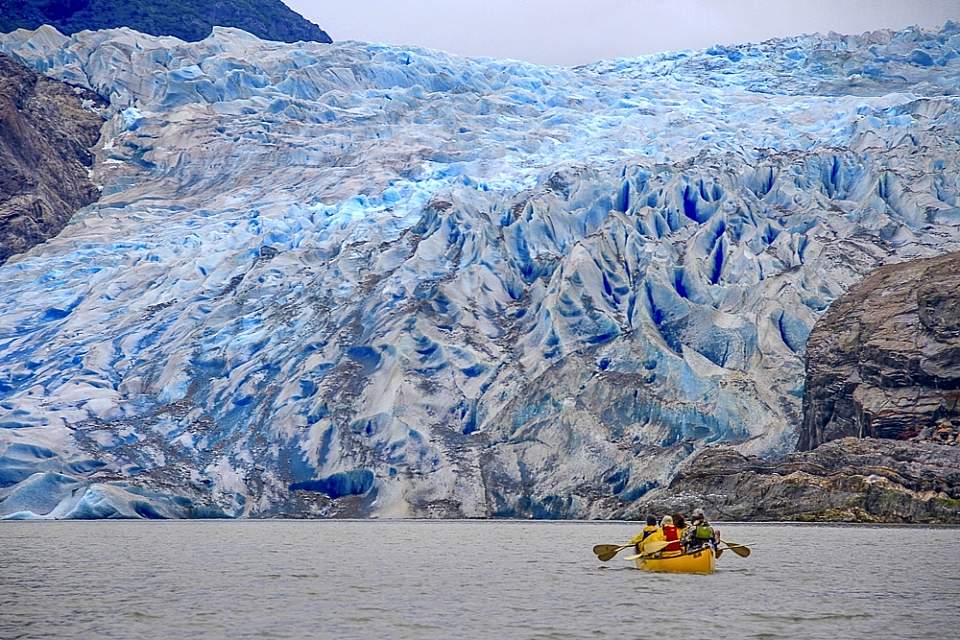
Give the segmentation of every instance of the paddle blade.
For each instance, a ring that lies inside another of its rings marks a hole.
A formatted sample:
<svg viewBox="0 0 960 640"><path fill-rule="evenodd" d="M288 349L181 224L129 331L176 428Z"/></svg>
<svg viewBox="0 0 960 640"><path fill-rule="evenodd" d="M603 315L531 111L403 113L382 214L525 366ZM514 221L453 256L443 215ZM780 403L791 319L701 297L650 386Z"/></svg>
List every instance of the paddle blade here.
<svg viewBox="0 0 960 640"><path fill-rule="evenodd" d="M611 551L615 551L621 548L621 545L605 544L598 544L593 547L593 552L598 556L602 554L608 553Z"/></svg>
<svg viewBox="0 0 960 640"><path fill-rule="evenodd" d="M593 552L597 555L598 559L604 562L611 560L614 557L622 550L633 545L622 545L600 544L593 547Z"/></svg>
<svg viewBox="0 0 960 640"><path fill-rule="evenodd" d="M728 546L727 548L739 556L745 558L750 556L751 552L750 548L744 545L733 543L726 541L720 541Z"/></svg>

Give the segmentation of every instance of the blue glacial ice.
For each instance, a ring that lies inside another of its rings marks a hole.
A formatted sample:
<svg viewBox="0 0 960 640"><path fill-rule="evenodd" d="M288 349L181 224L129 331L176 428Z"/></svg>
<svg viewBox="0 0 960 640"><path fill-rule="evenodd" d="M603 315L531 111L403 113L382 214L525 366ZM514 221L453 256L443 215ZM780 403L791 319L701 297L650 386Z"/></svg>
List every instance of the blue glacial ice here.
<svg viewBox="0 0 960 640"><path fill-rule="evenodd" d="M196 44L119 29L63 36L48 27L0 35L0 50L56 78L95 89L112 103L92 169L103 194L57 237L0 266L0 518L349 516L430 516L609 517L627 514L644 493L668 482L678 464L705 445L722 442L771 457L793 448L801 406L804 343L813 324L834 298L879 264L960 249L960 27L949 22L942 29L803 37L559 68L355 42L280 44L221 27Z"/></svg>

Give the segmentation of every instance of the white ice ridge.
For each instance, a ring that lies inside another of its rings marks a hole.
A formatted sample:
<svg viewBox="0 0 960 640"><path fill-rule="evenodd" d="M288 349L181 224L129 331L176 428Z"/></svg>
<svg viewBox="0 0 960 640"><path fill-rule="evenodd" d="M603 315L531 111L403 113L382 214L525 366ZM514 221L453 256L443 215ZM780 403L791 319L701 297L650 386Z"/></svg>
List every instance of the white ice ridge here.
<svg viewBox="0 0 960 640"><path fill-rule="evenodd" d="M941 30L798 38L562 68L355 42L279 44L226 28L195 44L120 29L63 36L49 27L0 35L0 50L56 78L92 88L110 100L114 115L104 126L93 175L104 193L57 237L0 267L0 517L175 517L221 515L609 517L627 514L645 492L668 481L677 464L705 445L726 441L754 454L775 455L792 449L800 413L805 339L819 314L854 282L880 264L960 249L960 27L949 22Z"/></svg>

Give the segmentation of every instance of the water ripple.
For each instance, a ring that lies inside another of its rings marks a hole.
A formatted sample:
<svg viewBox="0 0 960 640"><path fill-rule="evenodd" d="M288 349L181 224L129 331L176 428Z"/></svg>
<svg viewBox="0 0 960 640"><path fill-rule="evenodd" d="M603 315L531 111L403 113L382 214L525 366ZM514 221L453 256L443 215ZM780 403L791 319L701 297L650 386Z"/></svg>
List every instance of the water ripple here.
<svg viewBox="0 0 960 640"><path fill-rule="evenodd" d="M623 523L539 523L520 527L504 522L268 522L198 522L9 523L0 525L0 638L78 637L137 639L354 638L388 637L404 640L458 637L540 639L667 637L699 636L708 628L712 637L824 640L873 637L950 638L960 620L955 607L960 559L952 552L956 529L913 530L924 542L907 557L891 554L878 563L875 548L894 548L904 529L725 525L725 534L732 539L759 541L750 559L723 556L713 576L665 575L638 572L621 558L600 566L589 550L595 543L627 540L636 527ZM358 545L391 549L390 554L343 554L343 549Z"/></svg>

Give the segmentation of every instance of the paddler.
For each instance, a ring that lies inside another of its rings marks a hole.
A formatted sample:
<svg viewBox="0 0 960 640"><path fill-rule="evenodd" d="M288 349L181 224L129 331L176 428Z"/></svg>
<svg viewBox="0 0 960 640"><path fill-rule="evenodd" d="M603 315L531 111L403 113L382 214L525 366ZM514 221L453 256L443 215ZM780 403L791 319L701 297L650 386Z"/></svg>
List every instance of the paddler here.
<svg viewBox="0 0 960 640"><path fill-rule="evenodd" d="M716 550L719 539L719 532L712 527L706 519L704 513L701 509L697 509L693 513L688 533L686 537L688 548L695 549L709 544Z"/></svg>
<svg viewBox="0 0 960 640"><path fill-rule="evenodd" d="M682 546L678 530L671 515L665 515L661 521L661 530L664 541L671 542L662 551L664 556L674 555L682 553Z"/></svg>
<svg viewBox="0 0 960 640"><path fill-rule="evenodd" d="M635 544L636 553L642 553L642 543L652 535L658 532L657 522L656 517L652 515L648 515L646 519L646 523L641 532L638 534L631 540L631 544Z"/></svg>
<svg viewBox="0 0 960 640"><path fill-rule="evenodd" d="M677 512L672 515L674 526L677 528L679 537L681 541L683 540L687 530L688 524L685 519L684 514Z"/></svg>

